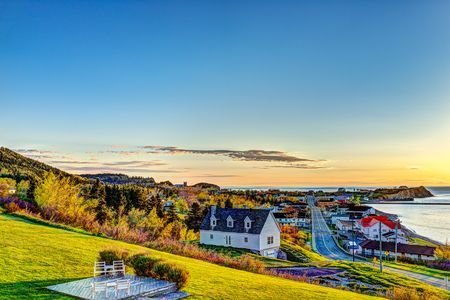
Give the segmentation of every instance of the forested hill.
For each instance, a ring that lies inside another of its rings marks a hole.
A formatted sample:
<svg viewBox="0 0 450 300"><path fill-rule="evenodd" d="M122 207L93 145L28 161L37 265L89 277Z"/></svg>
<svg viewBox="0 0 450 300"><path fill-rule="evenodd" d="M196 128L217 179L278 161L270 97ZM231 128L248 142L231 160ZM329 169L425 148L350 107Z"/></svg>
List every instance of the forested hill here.
<svg viewBox="0 0 450 300"><path fill-rule="evenodd" d="M79 176L73 175L51 166L33 159L24 156L5 147L0 147L0 174L6 174L11 175L15 177L20 177L37 180L38 179L43 178L45 173L50 171L57 175L61 177L71 177L74 181L79 183L88 182L88 179L85 179Z"/></svg>
<svg viewBox="0 0 450 300"><path fill-rule="evenodd" d="M151 187L155 186L155 180L150 177L131 177L127 175L121 174L101 173L103 174L87 174L79 175L85 178L92 179L99 179L101 182L109 184L133 184L146 187Z"/></svg>

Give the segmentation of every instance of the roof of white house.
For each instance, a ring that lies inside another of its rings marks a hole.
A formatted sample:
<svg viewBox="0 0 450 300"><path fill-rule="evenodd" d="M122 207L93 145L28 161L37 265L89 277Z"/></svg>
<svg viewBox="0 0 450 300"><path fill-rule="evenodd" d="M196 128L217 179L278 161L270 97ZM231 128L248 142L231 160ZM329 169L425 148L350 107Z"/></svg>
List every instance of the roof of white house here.
<svg viewBox="0 0 450 300"><path fill-rule="evenodd" d="M249 209L227 208L216 208L215 211L214 216L216 220L216 224L213 228L210 221L211 219L211 208L201 223L200 230L210 230L226 232L245 233L255 234L259 234L264 226L268 217L271 213L270 209ZM245 220L247 216L251 222L251 227L246 231L245 224ZM227 220L230 216L233 220L233 227L228 227Z"/></svg>

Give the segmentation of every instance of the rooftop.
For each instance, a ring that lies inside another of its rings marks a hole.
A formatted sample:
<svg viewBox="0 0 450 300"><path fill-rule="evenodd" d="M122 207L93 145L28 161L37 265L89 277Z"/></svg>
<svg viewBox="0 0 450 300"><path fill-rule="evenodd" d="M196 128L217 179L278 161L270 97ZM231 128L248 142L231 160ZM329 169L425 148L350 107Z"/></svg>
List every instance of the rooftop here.
<svg viewBox="0 0 450 300"><path fill-rule="evenodd" d="M395 229L396 223L390 220L389 219L387 216L369 216L360 220L360 222L362 227L371 227L378 223L379 222L381 222L388 227L392 229ZM398 227L400 230L401 226L398 222Z"/></svg>
<svg viewBox="0 0 450 300"><path fill-rule="evenodd" d="M397 243L397 253L403 253L432 256L434 255L435 247L417 245L413 245ZM359 245L365 249L374 249L379 250L379 241L370 240L366 240ZM382 251L386 251L395 252L395 242L382 242Z"/></svg>
<svg viewBox="0 0 450 300"><path fill-rule="evenodd" d="M216 225L213 230L210 224L211 212L210 208L202 223L199 229L204 230L210 230L226 232L230 232L243 233L245 232L252 234L259 234L261 231L268 217L271 213L270 209L249 209L227 208L216 208L214 215L216 219ZM246 232L244 221L247 216L251 221L251 228ZM233 220L233 227L227 227L227 219L230 215Z"/></svg>

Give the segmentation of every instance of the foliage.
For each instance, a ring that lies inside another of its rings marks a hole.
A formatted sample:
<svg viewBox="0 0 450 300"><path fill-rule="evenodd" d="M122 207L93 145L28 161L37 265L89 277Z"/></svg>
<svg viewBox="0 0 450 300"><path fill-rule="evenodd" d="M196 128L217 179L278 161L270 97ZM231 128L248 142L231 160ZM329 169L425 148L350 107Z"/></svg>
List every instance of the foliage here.
<svg viewBox="0 0 450 300"><path fill-rule="evenodd" d="M9 190L16 187L16 182L14 179L10 178L0 178L0 197L7 197L9 194Z"/></svg>
<svg viewBox="0 0 450 300"><path fill-rule="evenodd" d="M21 221L6 215L0 215L0 245L4 248L0 252L0 260L2 264L2 271L0 275L0 299L39 299L43 300L58 299L69 299L65 296L44 288L48 286L92 276L92 270L93 262L97 260L99 251L107 247L116 246L126 249L131 254L146 252L156 258L164 259L168 262L184 266L189 272L190 276L189 281L184 289L195 299L207 298L222 299L292 299L296 298L316 300L321 299L374 299L374 298L349 292L293 281L271 276L259 275L228 268L189 258L170 254L117 241L68 231Z"/></svg>
<svg viewBox="0 0 450 300"><path fill-rule="evenodd" d="M437 300L442 299L437 295L433 294L426 291L422 292L420 292L413 288L398 287L394 287L387 292L386 296L388 299L397 300Z"/></svg>
<svg viewBox="0 0 450 300"><path fill-rule="evenodd" d="M30 187L30 181L26 180L22 180L16 184L16 192L17 196L23 199L27 198L28 191Z"/></svg>
<svg viewBox="0 0 450 300"><path fill-rule="evenodd" d="M144 254L136 254L129 258L127 262L134 270L136 275L140 276L153 277L153 268L156 263L160 261L160 259L152 257L148 255Z"/></svg>
<svg viewBox="0 0 450 300"><path fill-rule="evenodd" d="M128 251L122 248L114 247L109 247L105 249L100 251L98 260L106 262L108 264L112 264L114 260L115 261L121 260L126 261L129 255Z"/></svg>
<svg viewBox="0 0 450 300"><path fill-rule="evenodd" d="M36 209L37 209L35 205L26 201L20 199L16 197L9 196L9 197L0 198L0 204L5 206L10 204L14 203L16 207L23 210L36 211Z"/></svg>
<svg viewBox="0 0 450 300"><path fill-rule="evenodd" d="M152 273L156 278L176 283L177 288L180 289L184 287L187 283L189 277L189 273L186 269L171 263L169 263L162 261L157 261L153 266Z"/></svg>
<svg viewBox="0 0 450 300"><path fill-rule="evenodd" d="M67 177L60 178L49 172L44 179L37 187L35 193L35 200L38 206L41 210L41 215L46 219L52 221L61 222L68 225L81 227L81 228L95 232L98 232L99 228L98 224L95 219L95 214L89 211L88 206L80 195L80 189L79 185L75 184Z"/></svg>
<svg viewBox="0 0 450 300"><path fill-rule="evenodd" d="M223 254L218 253L212 250L203 249L195 244L189 243L185 243L170 239L159 239L146 244L148 247L160 250L174 254L181 255L206 261L212 263L237 269L239 269L257 273L264 273L265 268L264 263L248 255L243 255L237 258L233 258Z"/></svg>
<svg viewBox="0 0 450 300"><path fill-rule="evenodd" d="M445 245L441 245L436 248L435 253L438 258L444 260L450 260L450 245L446 244Z"/></svg>
<svg viewBox="0 0 450 300"><path fill-rule="evenodd" d="M186 224L188 228L193 230L196 232L198 232L200 228L201 222L202 224L203 219L207 212L207 208L202 210L200 205L198 202L194 202L192 205L190 210L186 219Z"/></svg>

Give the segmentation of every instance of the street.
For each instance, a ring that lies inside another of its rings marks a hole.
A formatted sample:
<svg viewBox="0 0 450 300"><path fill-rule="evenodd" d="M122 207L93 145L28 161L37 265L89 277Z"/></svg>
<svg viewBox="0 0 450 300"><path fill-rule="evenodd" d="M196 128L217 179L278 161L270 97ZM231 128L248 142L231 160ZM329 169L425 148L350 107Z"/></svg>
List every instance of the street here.
<svg viewBox="0 0 450 300"><path fill-rule="evenodd" d="M312 237L312 244L313 250L326 257L333 260L341 260L352 261L352 255L344 251L336 245L336 243L332 236L332 234L319 208L315 204L315 198L312 196L308 196L307 199L309 207L311 211ZM391 267L383 266L383 270L387 270L419 280L440 288L446 289L445 283L444 279L425 275L409 271L396 269ZM367 261L355 257L355 262L365 262Z"/></svg>

